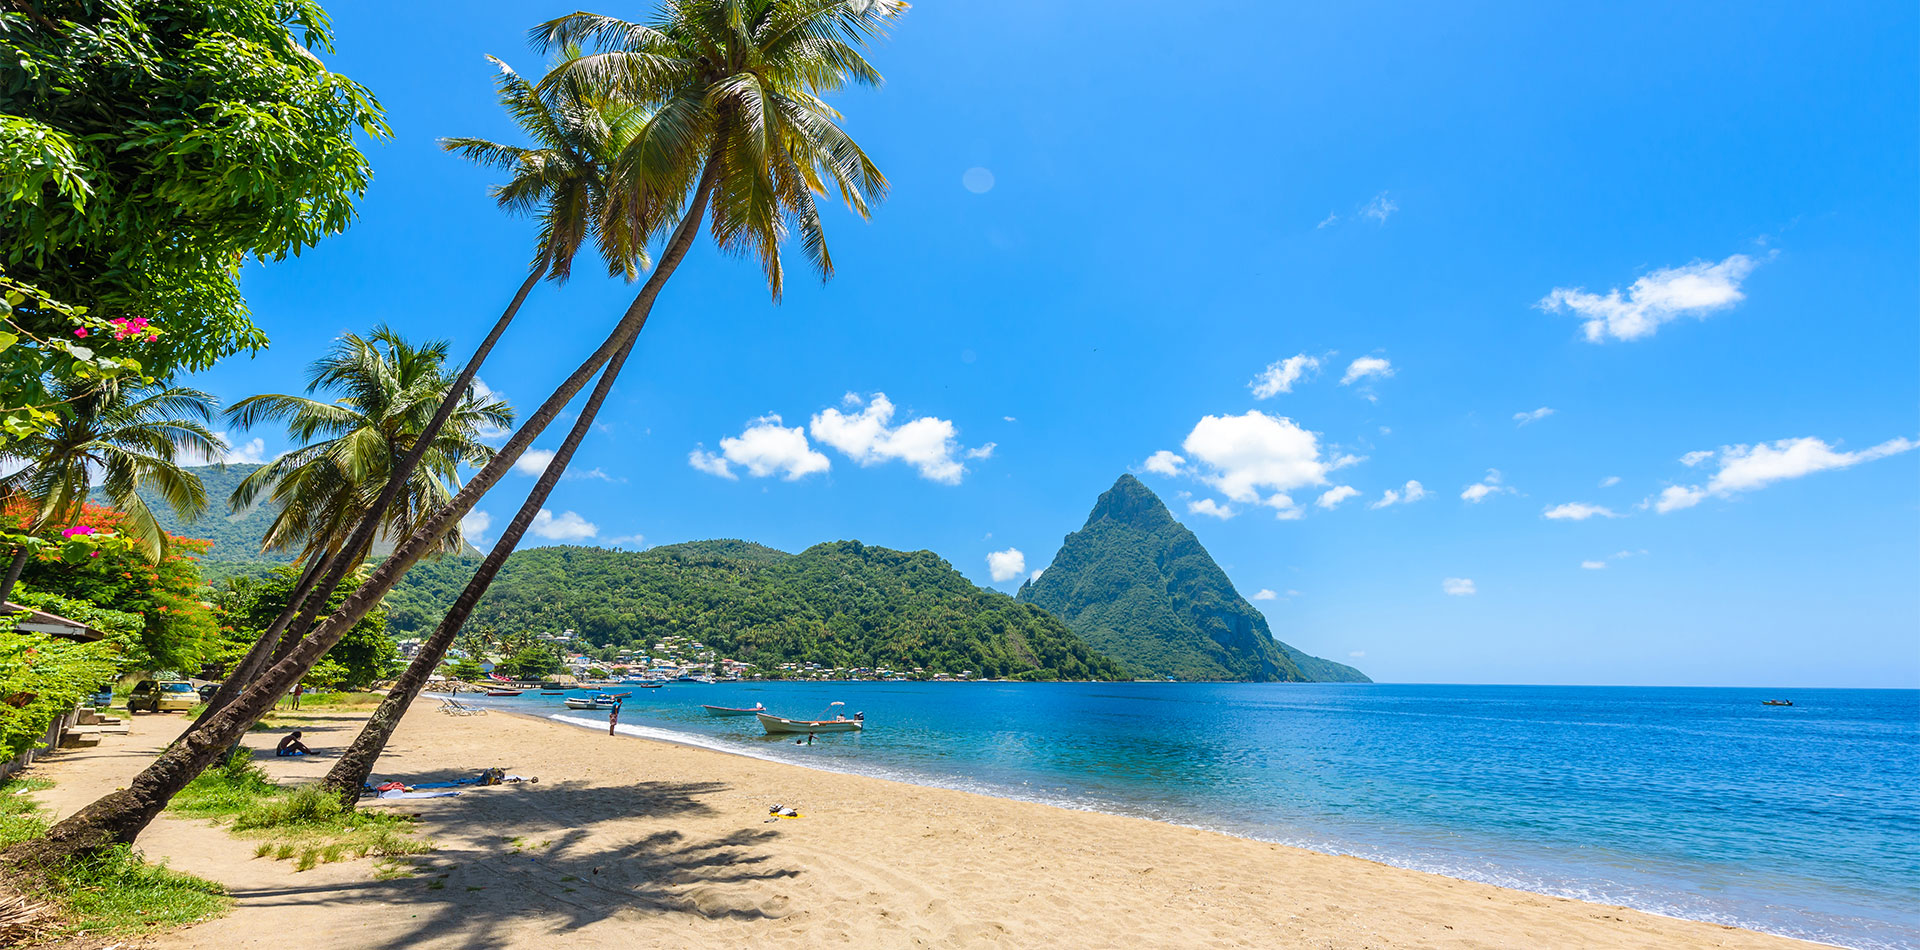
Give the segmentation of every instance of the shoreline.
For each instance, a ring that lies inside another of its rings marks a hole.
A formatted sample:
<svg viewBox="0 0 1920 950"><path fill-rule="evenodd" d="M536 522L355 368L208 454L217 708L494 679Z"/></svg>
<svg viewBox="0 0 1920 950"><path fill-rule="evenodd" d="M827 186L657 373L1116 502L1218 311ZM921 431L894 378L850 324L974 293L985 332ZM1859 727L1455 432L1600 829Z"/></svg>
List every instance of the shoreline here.
<svg viewBox="0 0 1920 950"><path fill-rule="evenodd" d="M418 704L401 723L374 777L416 782L457 777L493 765L541 782L465 790L457 797L385 803L417 817L419 834L437 845L404 874L385 874L365 859L296 872L291 864L253 856L253 844L206 823L163 814L140 840L150 859L228 885L237 901L229 916L152 937L152 947L191 950L280 947L295 932L309 950L517 945L792 950L820 947L1239 947L1359 950L1602 946L1650 950L1800 950L1823 945L1749 930L1521 891L1167 823L837 772L656 739L609 747L582 727L531 714L452 717ZM41 798L64 813L125 782L175 731L172 716L133 719L134 735L94 749L63 753L38 766L57 784ZM322 757L275 759L269 751L288 726L250 733L245 741L277 782L317 781L358 730L362 714L317 712L296 722ZM802 817L784 821L767 814L774 803L797 807Z"/></svg>

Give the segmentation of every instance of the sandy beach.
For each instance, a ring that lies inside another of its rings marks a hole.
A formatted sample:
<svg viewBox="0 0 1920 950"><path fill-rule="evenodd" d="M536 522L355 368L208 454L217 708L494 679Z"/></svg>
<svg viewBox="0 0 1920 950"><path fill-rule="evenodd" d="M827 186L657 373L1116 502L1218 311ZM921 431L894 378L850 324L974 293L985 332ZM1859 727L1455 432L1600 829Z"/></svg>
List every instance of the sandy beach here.
<svg viewBox="0 0 1920 950"><path fill-rule="evenodd" d="M252 857L255 844L199 822L162 816L140 841L148 857L228 885L237 901L230 915L145 941L163 948L637 947L710 948L922 947L1651 948L1804 948L1816 945L1718 925L1657 917L1629 909L1548 897L1193 829L817 770L588 730L512 714L449 718L424 700L405 721L376 775L411 782L458 777L495 764L540 783L475 789L453 798L401 802L438 846L411 876L380 881L370 860L352 861L296 873L291 863ZM180 728L179 716L140 716L130 736L47 759L34 772L58 783L40 797L62 815L126 781ZM250 734L266 768L283 782L318 778L332 759L273 759L269 752L285 727ZM299 726L322 753L344 747L358 728L358 715L315 713ZM798 807L802 818L768 821L774 802Z"/></svg>

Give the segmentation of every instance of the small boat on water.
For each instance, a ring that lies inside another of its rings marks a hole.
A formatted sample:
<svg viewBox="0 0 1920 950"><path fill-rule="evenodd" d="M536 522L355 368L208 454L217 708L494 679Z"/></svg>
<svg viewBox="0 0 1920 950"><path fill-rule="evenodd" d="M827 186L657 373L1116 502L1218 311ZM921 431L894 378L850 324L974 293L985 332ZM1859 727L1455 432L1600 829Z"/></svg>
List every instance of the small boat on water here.
<svg viewBox="0 0 1920 950"><path fill-rule="evenodd" d="M756 703L755 707L749 708L727 707L703 704L702 707L710 717L730 717L754 715L764 712L763 704Z"/></svg>
<svg viewBox="0 0 1920 950"><path fill-rule="evenodd" d="M640 688L645 689L658 689L662 688L664 684L653 682L635 684Z"/></svg>
<svg viewBox="0 0 1920 950"><path fill-rule="evenodd" d="M1775 706L1792 706L1794 705L1792 701L1784 700L1765 700L1762 705Z"/></svg>
<svg viewBox="0 0 1920 950"><path fill-rule="evenodd" d="M836 712L833 719L801 720L787 719L759 711L757 717L767 734L810 734L836 732L855 732L863 730L864 714L858 713L850 719ZM843 702L832 702L825 712L833 712L835 707L845 706Z"/></svg>
<svg viewBox="0 0 1920 950"><path fill-rule="evenodd" d="M623 693L618 695L606 694L599 694L589 697L569 697L563 700L563 704L568 708L577 710L610 709L614 707L628 694Z"/></svg>
<svg viewBox="0 0 1920 950"><path fill-rule="evenodd" d="M517 697L523 694L523 690L505 689L490 689L484 694L490 697Z"/></svg>
<svg viewBox="0 0 1920 950"><path fill-rule="evenodd" d="M543 696L556 696L565 695L566 691L562 690L551 691L543 690L539 694Z"/></svg>

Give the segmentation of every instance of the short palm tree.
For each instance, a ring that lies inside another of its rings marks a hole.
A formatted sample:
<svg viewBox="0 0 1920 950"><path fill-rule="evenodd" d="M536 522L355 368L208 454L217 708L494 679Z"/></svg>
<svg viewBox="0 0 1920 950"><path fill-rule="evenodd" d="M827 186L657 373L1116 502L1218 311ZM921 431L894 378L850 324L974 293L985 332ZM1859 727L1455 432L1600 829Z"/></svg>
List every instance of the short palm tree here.
<svg viewBox="0 0 1920 950"><path fill-rule="evenodd" d="M0 495L25 500L32 510L29 533L74 520L96 482L110 503L125 516L124 527L156 561L164 551L169 539L140 491L154 493L183 520L194 520L205 510L207 498L201 480L182 463L199 464L222 456L227 446L208 427L215 405L213 397L197 389L151 384L130 386L69 381L53 384L54 396L65 405L58 422L46 430L0 446L0 461L23 466L0 480ZM9 593L28 552L24 546L15 552L0 587L0 599Z"/></svg>
<svg viewBox="0 0 1920 950"><path fill-rule="evenodd" d="M535 44L547 48L587 47L598 50L568 61L535 88L543 96L556 95L569 81L604 90L642 109L646 118L615 164L621 219L640 243L671 227L652 272L601 346L532 413L495 457L453 499L413 531L341 606L239 696L117 791L55 825L44 838L0 852L0 862L77 854L133 840L169 800L255 722L493 487L588 381L600 376L573 427L531 493L432 639L435 652L443 652L460 621L538 511L594 418L661 292L712 211L712 233L722 250L758 257L776 300L784 282L779 245L796 228L810 262L825 278L833 269L813 197L831 182L851 208L864 216L885 190L884 176L837 124L839 114L818 97L850 85L880 82L860 52L906 8L899 0L670 0L655 21L645 24L580 13L536 28ZM396 687L370 723L390 730L409 695Z"/></svg>
<svg viewBox="0 0 1920 950"><path fill-rule="evenodd" d="M339 554L360 521L368 515L390 479L418 439L455 381L444 370L448 344L438 340L416 347L384 325L365 337L349 334L310 368L307 395L267 394L246 398L226 411L230 421L243 430L269 422L281 422L300 447L255 470L232 492L233 509L242 511L264 500L279 510L263 538L263 550L300 549L299 559L309 564ZM495 453L481 438L483 432L510 426L514 414L503 401L478 396L468 387L416 466L404 477L398 503L378 514L380 532L390 538L406 537L424 516L448 501L460 484L459 466L484 466ZM457 530L443 536L441 550L458 550L463 542ZM371 552L365 547L344 553L356 564ZM335 396L330 402L315 397L315 393Z"/></svg>

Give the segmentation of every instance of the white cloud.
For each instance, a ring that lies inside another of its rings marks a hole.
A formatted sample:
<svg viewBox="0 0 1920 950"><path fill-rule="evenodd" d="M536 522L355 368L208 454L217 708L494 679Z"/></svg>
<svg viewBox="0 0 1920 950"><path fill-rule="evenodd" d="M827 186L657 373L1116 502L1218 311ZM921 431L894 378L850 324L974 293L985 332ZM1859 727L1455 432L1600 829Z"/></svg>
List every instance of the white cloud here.
<svg viewBox="0 0 1920 950"><path fill-rule="evenodd" d="M1514 414L1513 418L1519 426L1523 426L1554 414L1555 410L1549 407L1544 406L1529 412L1519 412Z"/></svg>
<svg viewBox="0 0 1920 950"><path fill-rule="evenodd" d="M1288 512L1294 506L1283 494L1263 499L1262 490L1278 493L1325 483L1328 464L1321 458L1316 434L1300 427L1291 420L1253 410L1238 416L1204 416L1181 444L1188 457L1207 470L1195 475L1236 502L1266 504Z"/></svg>
<svg viewBox="0 0 1920 950"><path fill-rule="evenodd" d="M627 479L620 477L613 476L598 467L582 471L570 469L561 476L566 480L599 480L611 483L625 483Z"/></svg>
<svg viewBox="0 0 1920 950"><path fill-rule="evenodd" d="M1581 567L1588 570L1600 570L1607 568L1607 562L1599 560L1582 560Z"/></svg>
<svg viewBox="0 0 1920 950"><path fill-rule="evenodd" d="M1477 504L1493 494L1502 493L1518 494L1515 490L1502 484L1502 474L1496 469L1489 469L1482 481L1465 487L1460 496L1464 500Z"/></svg>
<svg viewBox="0 0 1920 950"><path fill-rule="evenodd" d="M1288 597L1297 597L1301 596L1301 591L1290 589L1285 592Z"/></svg>
<svg viewBox="0 0 1920 950"><path fill-rule="evenodd" d="M1017 423L1016 417L1010 415L1006 416L1003 416L1003 421L1010 423Z"/></svg>
<svg viewBox="0 0 1920 950"><path fill-rule="evenodd" d="M800 426L785 427L780 416L771 414L751 420L739 435L722 438L719 443L721 452L715 453L698 448L689 453L689 464L698 470L729 479L737 479L730 465L742 466L752 477L767 477L778 474L785 480L794 481L811 474L828 471L831 463L826 456L812 448Z"/></svg>
<svg viewBox="0 0 1920 950"><path fill-rule="evenodd" d="M178 457L182 465L240 464L262 464L267 461L264 439L256 437L235 445L233 434L226 429L215 433L216 440L222 448L218 455L210 457L193 450L183 450Z"/></svg>
<svg viewBox="0 0 1920 950"><path fill-rule="evenodd" d="M1011 547L1002 551L990 552L986 557L990 575L995 582L1005 582L1026 573L1025 555L1019 549Z"/></svg>
<svg viewBox="0 0 1920 950"><path fill-rule="evenodd" d="M461 534L470 542L483 538L490 528L492 521L491 515L485 511L476 509L470 511L460 519L459 526Z"/></svg>
<svg viewBox="0 0 1920 950"><path fill-rule="evenodd" d="M1616 518L1621 516L1607 507L1583 503L1568 503L1547 508L1543 513L1544 518L1556 520L1570 520L1583 521L1596 516L1611 518Z"/></svg>
<svg viewBox="0 0 1920 950"><path fill-rule="evenodd" d="M1608 476L1599 482L1599 487L1604 488L1613 487L1621 482L1621 476Z"/></svg>
<svg viewBox="0 0 1920 950"><path fill-rule="evenodd" d="M1399 206L1389 198L1387 192L1382 191L1376 195L1359 210L1359 216L1384 224L1391 214L1399 210Z"/></svg>
<svg viewBox="0 0 1920 950"><path fill-rule="evenodd" d="M1210 498L1203 498L1198 500L1189 502L1187 508L1190 514L1203 515L1224 520L1232 518L1238 513L1229 505L1220 504Z"/></svg>
<svg viewBox="0 0 1920 950"><path fill-rule="evenodd" d="M1584 318L1583 329L1588 342L1601 343L1610 338L1625 341L1652 336L1661 325L1684 316L1704 317L1711 312L1729 307L1744 299L1739 285L1758 263L1754 259L1736 253L1717 264L1699 261L1680 267L1657 270L1636 280L1624 295L1617 287L1603 296L1575 288L1555 288L1536 305L1547 312L1569 311Z"/></svg>
<svg viewBox="0 0 1920 950"><path fill-rule="evenodd" d="M1029 582L1037 582L1044 573L1047 568L1042 568L1032 571L1029 577Z"/></svg>
<svg viewBox="0 0 1920 950"><path fill-rule="evenodd" d="M1367 655L1365 650L1358 650L1349 652L1350 658L1358 659L1363 658Z"/></svg>
<svg viewBox="0 0 1920 950"><path fill-rule="evenodd" d="M1326 218L1321 220L1316 226L1316 229L1323 229L1330 226L1339 220L1339 215L1336 213L1330 213Z"/></svg>
<svg viewBox="0 0 1920 950"><path fill-rule="evenodd" d="M986 458L962 447L956 440L957 430L952 421L926 416L896 426L890 425L895 408L884 393L875 393L869 402L850 392L843 401L849 407L862 407L856 412L845 412L832 407L813 416L809 427L813 438L847 455L863 467L897 459L914 466L926 479L947 484L958 484L968 469L955 456Z"/></svg>
<svg viewBox="0 0 1920 950"><path fill-rule="evenodd" d="M521 474L537 477L543 473L548 465L555 456L555 451L529 448L516 459L513 465L513 470Z"/></svg>
<svg viewBox="0 0 1920 950"><path fill-rule="evenodd" d="M1341 485L1330 489L1320 495L1315 503L1320 508L1331 510L1347 499L1361 494L1359 490L1351 486Z"/></svg>
<svg viewBox="0 0 1920 950"><path fill-rule="evenodd" d="M1151 455L1145 462L1143 467L1146 471L1167 476L1175 476L1181 473L1186 461L1184 458L1168 450L1160 450Z"/></svg>
<svg viewBox="0 0 1920 950"><path fill-rule="evenodd" d="M1255 601L1270 601L1278 598L1277 593L1270 589L1261 589L1253 595L1251 599Z"/></svg>
<svg viewBox="0 0 1920 950"><path fill-rule="evenodd" d="M991 190L995 183L995 177L989 169L977 166L967 169L962 176L962 184L965 189L976 194L983 194Z"/></svg>
<svg viewBox="0 0 1920 950"><path fill-rule="evenodd" d="M583 540L595 537L598 532L597 526L573 511L566 511L557 516L542 507L537 513L529 528L533 534L550 540L571 541Z"/></svg>
<svg viewBox="0 0 1920 950"><path fill-rule="evenodd" d="M1475 582L1470 578L1443 578L1442 587L1445 594L1452 596L1469 596L1477 593Z"/></svg>
<svg viewBox="0 0 1920 950"><path fill-rule="evenodd" d="M1389 489L1384 491L1381 499L1369 505L1369 509L1379 509L1398 504L1408 504L1421 500L1429 494L1418 481L1409 480L1401 490Z"/></svg>
<svg viewBox="0 0 1920 950"><path fill-rule="evenodd" d="M991 458L997 447L997 443L988 442L978 447L966 450L963 454L965 458L983 460Z"/></svg>
<svg viewBox="0 0 1920 950"><path fill-rule="evenodd" d="M1352 360L1340 381L1340 385L1351 385L1356 382L1372 376L1391 377L1395 371L1387 358L1364 356Z"/></svg>
<svg viewBox="0 0 1920 950"><path fill-rule="evenodd" d="M1797 478L1823 471L1842 469L1920 448L1920 442L1898 437L1856 452L1841 452L1819 438L1803 437L1753 445L1726 446L1715 452L1692 452L1681 458L1684 465L1697 466L1718 456L1718 469L1705 486L1668 486L1651 505L1662 514L1696 505L1707 497L1728 497L1736 493L1757 490L1773 483Z"/></svg>
<svg viewBox="0 0 1920 950"><path fill-rule="evenodd" d="M1299 354L1270 364L1247 385L1256 399L1266 399L1281 393L1290 393L1294 384L1304 378L1308 373L1317 372L1320 366L1320 360L1303 354Z"/></svg>
<svg viewBox="0 0 1920 950"><path fill-rule="evenodd" d="M483 379L476 375L472 384L472 400L482 403L494 400L506 401L505 395L490 388ZM483 423L476 432L482 440L498 442L510 435L512 430L489 423Z"/></svg>

